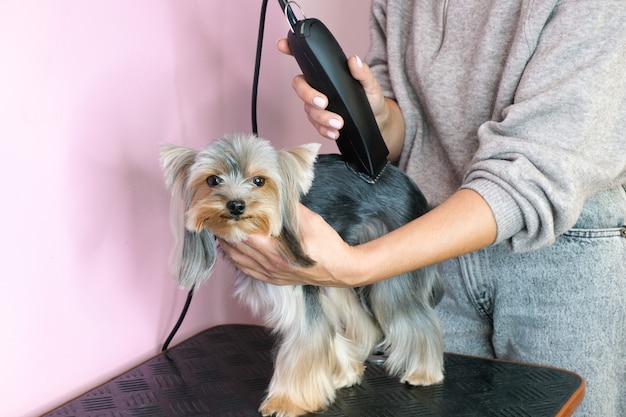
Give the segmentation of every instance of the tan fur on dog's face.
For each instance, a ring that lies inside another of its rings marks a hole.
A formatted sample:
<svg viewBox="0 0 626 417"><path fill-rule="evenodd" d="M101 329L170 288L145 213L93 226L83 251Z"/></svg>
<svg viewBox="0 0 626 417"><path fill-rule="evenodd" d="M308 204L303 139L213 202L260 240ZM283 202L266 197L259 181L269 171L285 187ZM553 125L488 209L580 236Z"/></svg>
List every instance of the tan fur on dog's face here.
<svg viewBox="0 0 626 417"><path fill-rule="evenodd" d="M282 183L277 155L275 150L259 141L258 144L248 144L240 149L233 149L214 147L200 152L190 170L188 188L191 192L191 199L187 215L186 228L198 231L205 227L217 236L230 241L241 241L251 234L279 235L282 226L280 203Z"/></svg>
<svg viewBox="0 0 626 417"><path fill-rule="evenodd" d="M313 181L315 162L320 145L311 143L289 150L275 150L269 142L252 135L228 135L213 142L201 151L186 147L163 143L160 148L160 161L164 170L166 186L171 190L170 214L175 238L175 247L172 258L172 268L182 286L189 288L209 277L215 262L214 236L233 242L245 240L251 234L262 234L275 237L280 248L290 260L301 265L310 265L314 262L303 252L297 237L297 207L301 195L308 193Z"/></svg>

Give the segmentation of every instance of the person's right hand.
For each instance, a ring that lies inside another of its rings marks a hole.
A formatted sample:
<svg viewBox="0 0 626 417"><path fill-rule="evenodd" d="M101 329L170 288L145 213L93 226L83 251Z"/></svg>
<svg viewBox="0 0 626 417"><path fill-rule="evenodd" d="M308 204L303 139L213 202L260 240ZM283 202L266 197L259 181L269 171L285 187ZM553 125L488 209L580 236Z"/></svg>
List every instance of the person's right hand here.
<svg viewBox="0 0 626 417"><path fill-rule="evenodd" d="M304 109L309 121L322 136L335 140L339 137L339 131L343 126L344 122L341 116L327 110L328 100L326 95L310 86L301 73L293 79L292 86L298 96L304 103ZM387 119L389 111L380 86L367 65L357 56L353 56L348 59L348 66L353 77L361 82L373 112L378 124ZM291 55L287 39L282 38L277 43L278 50L284 54Z"/></svg>

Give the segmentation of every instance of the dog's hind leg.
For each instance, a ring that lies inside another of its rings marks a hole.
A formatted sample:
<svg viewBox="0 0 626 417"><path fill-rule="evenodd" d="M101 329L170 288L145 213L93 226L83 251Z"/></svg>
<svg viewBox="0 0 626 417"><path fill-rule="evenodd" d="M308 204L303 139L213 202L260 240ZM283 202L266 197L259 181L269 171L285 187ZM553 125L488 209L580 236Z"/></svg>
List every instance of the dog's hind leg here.
<svg viewBox="0 0 626 417"><path fill-rule="evenodd" d="M370 289L369 297L372 309L383 330L384 338L381 347L389 352L385 365L389 373L400 377L401 382L413 385L431 385L443 381L443 343L438 319L433 308L434 304L433 295L438 289L439 279L436 267L432 266L408 273L374 284Z"/></svg>
<svg viewBox="0 0 626 417"><path fill-rule="evenodd" d="M290 291L290 295L282 300L290 305L279 308L280 314L273 314L274 321L269 323L277 334L278 342L273 375L268 389L268 393L259 410L264 416L291 417L326 409L335 399L335 384L333 378L333 371L336 361L332 342L335 336L334 324L328 321L320 300L320 287L304 286L302 287L272 287L272 291Z"/></svg>

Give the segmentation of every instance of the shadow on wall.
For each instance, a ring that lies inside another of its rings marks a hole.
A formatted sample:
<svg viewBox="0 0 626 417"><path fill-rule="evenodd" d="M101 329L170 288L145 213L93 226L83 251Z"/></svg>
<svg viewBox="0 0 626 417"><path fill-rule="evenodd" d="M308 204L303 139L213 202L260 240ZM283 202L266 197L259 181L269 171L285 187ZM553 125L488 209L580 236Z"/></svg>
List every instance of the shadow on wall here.
<svg viewBox="0 0 626 417"><path fill-rule="evenodd" d="M259 7L237 7L219 2L195 2L184 8L171 5L174 60L175 65L173 69L177 102L176 112L180 127L177 135L166 140L170 142L198 149L230 132L251 132L250 105ZM223 323L259 323L232 297L235 271L225 260L220 258L211 278L197 292L187 320L212 324ZM182 327L180 339L185 336L185 326Z"/></svg>
<svg viewBox="0 0 626 417"><path fill-rule="evenodd" d="M169 249L173 243L169 227L169 197L161 175L158 148L160 142L171 142L199 149L225 132L250 130L249 115L249 106L255 36L254 24L249 26L251 45L240 49L251 51L240 58L225 47L230 32L233 44L244 44L241 30L235 31L236 25L229 26L233 7L220 6L212 1L205 4L198 2L187 7L171 6L171 27L173 39L161 48L172 50L171 67L156 67L147 72L144 57L137 58L129 56L119 68L111 68L111 72L99 74L101 79L90 80L84 91L84 103L77 106L82 113L72 135L75 141L70 147L73 164L69 181L74 184L76 192L68 198L76 222L75 247L81 266L89 265L89 270L79 271L80 276L88 277L101 267L111 269L110 260L115 259L126 268L119 273L131 277L118 290L120 298L135 297L140 300L146 289L161 287L162 306L157 326L156 342L161 343L176 320L186 292L178 289L168 272ZM197 293L188 316L177 340L187 337L206 327L223 322L255 322L248 312L238 306L232 297L234 270L220 260L213 277ZM89 140L94 131L108 142L99 144ZM121 98L119 92L125 89L133 94ZM144 317L153 322L155 317Z"/></svg>
<svg viewBox="0 0 626 417"><path fill-rule="evenodd" d="M31 416L85 391L156 353L177 318L186 296L170 276L167 265L172 241L168 218L169 199L159 165L158 143L166 141L199 149L225 133L251 131L251 92L261 0L248 0L244 2L180 1L151 2L147 0L94 2L63 0L59 2L5 2L0 4L0 48L3 66L0 75L3 151L9 156L1 169L5 179L0 246L7 280L0 281L3 298L0 327L8 339L1 352L13 359L5 365L0 390L9 394L0 403L0 415ZM279 147L292 147L305 142L324 142L309 124L289 84L298 70L294 60L277 52L274 42L289 30L275 0L269 0L259 99L259 133ZM221 260L212 279L199 291L176 342L214 324L257 321L232 298L233 269ZM350 2L307 0L331 16ZM55 384L38 384L27 390L18 389L49 375L56 375ZM326 141L329 151L336 151L333 143Z"/></svg>

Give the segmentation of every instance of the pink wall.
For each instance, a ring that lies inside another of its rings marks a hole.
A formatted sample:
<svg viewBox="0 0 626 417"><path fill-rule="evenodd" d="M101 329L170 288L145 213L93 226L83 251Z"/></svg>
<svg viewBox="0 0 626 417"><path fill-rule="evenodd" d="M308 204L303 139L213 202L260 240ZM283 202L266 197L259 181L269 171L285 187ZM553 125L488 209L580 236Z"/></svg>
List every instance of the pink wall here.
<svg viewBox="0 0 626 417"><path fill-rule="evenodd" d="M158 143L165 141L199 147L229 131L250 131L250 93L260 0L231 1L129 0L19 0L0 3L0 137L4 162L0 166L3 200L0 210L0 260L4 271L0 280L0 351L3 361L0 377L0 416L35 416L53 408L156 354L181 309L185 295L168 275L167 262L171 242L168 220L168 199L158 162ZM301 104L292 93L289 82L297 70L294 61L275 52L274 41L287 33L286 24L274 0L270 0L261 84L259 131L281 148L320 139L304 119ZM200 290L176 342L218 323L255 321L231 297L232 268L220 264L213 279ZM367 47L367 1L300 0L308 15L321 18L334 31L348 53L364 54ZM324 150L335 152L331 143Z"/></svg>

